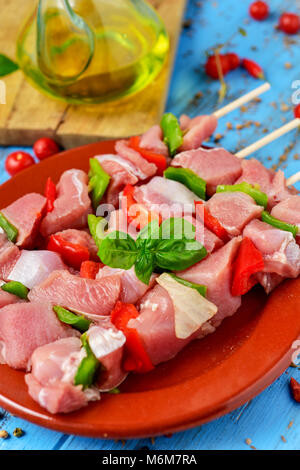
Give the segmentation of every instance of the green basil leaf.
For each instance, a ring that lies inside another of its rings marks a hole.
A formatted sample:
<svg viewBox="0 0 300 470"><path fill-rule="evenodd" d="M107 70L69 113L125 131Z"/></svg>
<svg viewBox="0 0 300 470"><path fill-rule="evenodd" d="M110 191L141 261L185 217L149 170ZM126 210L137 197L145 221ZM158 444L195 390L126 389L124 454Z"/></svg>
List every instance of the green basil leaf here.
<svg viewBox="0 0 300 470"><path fill-rule="evenodd" d="M136 261L138 253L138 249L135 240L126 233L117 231L115 231L108 234L103 240L98 251L98 255L104 264L113 268L118 268L127 270L131 268Z"/></svg>
<svg viewBox="0 0 300 470"><path fill-rule="evenodd" d="M196 173L189 169L183 168L175 168L170 166L167 170L164 171L164 177L171 180L177 181L183 184L195 194L203 200L207 199L206 198L206 182L196 174Z"/></svg>
<svg viewBox="0 0 300 470"><path fill-rule="evenodd" d="M82 385L84 389L92 386L96 379L97 374L101 365L97 358L96 358L89 345L88 340L86 333L81 337L83 346L86 350L87 356L83 358L77 370L74 380L74 385Z"/></svg>
<svg viewBox="0 0 300 470"><path fill-rule="evenodd" d="M149 223L140 231L136 241L137 242L141 241L139 240L152 239L159 239L159 229L160 231L158 220L154 220Z"/></svg>
<svg viewBox="0 0 300 470"><path fill-rule="evenodd" d="M183 141L183 134L178 121L176 117L171 113L167 113L163 115L161 122L161 127L163 132L164 140L169 149L169 152L171 156L175 155L177 149L182 145Z"/></svg>
<svg viewBox="0 0 300 470"><path fill-rule="evenodd" d="M144 283L144 284L149 285L149 282L154 269L154 254L148 251L142 251L138 256L135 265L135 273L138 279Z"/></svg>
<svg viewBox="0 0 300 470"><path fill-rule="evenodd" d="M151 275L154 270L162 269L172 271L178 271L183 270L198 262L207 255L206 249L199 243L195 239L195 229L194 225L182 218L171 218L164 221L159 228L158 221L153 221L145 227L138 237L136 243L128 234L121 232L113 232L107 235L101 243L98 254L103 263L113 268L129 269L135 264L135 272L138 278L148 286Z"/></svg>
<svg viewBox="0 0 300 470"><path fill-rule="evenodd" d="M195 240L162 240L158 245L155 254L155 262L158 267L174 271L180 271L186 269L200 261L207 255L206 249L199 243Z"/></svg>
<svg viewBox="0 0 300 470"><path fill-rule="evenodd" d="M13 61L5 55L4 54L0 54L0 77L3 77L14 72L19 69L19 68L18 64Z"/></svg>
<svg viewBox="0 0 300 470"><path fill-rule="evenodd" d="M191 282L181 278L172 273L169 273L169 275L173 277L176 281L187 287L188 287L192 288L196 290L204 297L206 297L207 291L207 286Z"/></svg>
<svg viewBox="0 0 300 470"><path fill-rule="evenodd" d="M139 234L138 238L137 236L136 244L139 250L140 251L151 250L155 249L160 238L160 229L159 224L157 220L151 222L144 227Z"/></svg>
<svg viewBox="0 0 300 470"><path fill-rule="evenodd" d="M70 325L81 332L84 332L88 330L91 323L91 321L86 318L82 315L82 316L77 315L70 311L59 306L54 306L53 309L57 316L60 321L66 324Z"/></svg>
<svg viewBox="0 0 300 470"><path fill-rule="evenodd" d="M24 285L20 282L16 281L10 281L0 286L3 291L5 291L15 295L20 298L26 300L28 296L29 289Z"/></svg>
<svg viewBox="0 0 300 470"><path fill-rule="evenodd" d="M195 239L195 228L193 224L183 218L178 218L174 217L164 220L160 227L160 239L164 240L169 239L177 240L188 239Z"/></svg>

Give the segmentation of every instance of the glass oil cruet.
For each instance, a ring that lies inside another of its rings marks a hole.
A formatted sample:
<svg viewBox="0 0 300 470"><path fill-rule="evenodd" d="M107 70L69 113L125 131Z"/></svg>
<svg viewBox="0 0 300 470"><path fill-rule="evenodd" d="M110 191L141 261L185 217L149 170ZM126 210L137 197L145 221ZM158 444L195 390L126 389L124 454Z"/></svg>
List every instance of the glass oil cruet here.
<svg viewBox="0 0 300 470"><path fill-rule="evenodd" d="M168 52L169 42L163 23L153 8L143 0L39 0L38 7L28 19L20 33L17 43L17 58L19 65L30 82L51 96L76 104L90 104L121 99L142 90L157 76L165 61Z"/></svg>

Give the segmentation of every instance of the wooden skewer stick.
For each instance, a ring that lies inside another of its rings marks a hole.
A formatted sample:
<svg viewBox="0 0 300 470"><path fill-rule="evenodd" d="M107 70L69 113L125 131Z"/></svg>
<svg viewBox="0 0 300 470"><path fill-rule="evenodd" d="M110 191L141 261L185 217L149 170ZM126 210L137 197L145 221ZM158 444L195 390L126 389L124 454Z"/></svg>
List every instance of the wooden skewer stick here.
<svg viewBox="0 0 300 470"><path fill-rule="evenodd" d="M213 115L218 119L224 116L239 107L257 97L271 88L271 85L267 82L237 99L225 106L214 112Z"/></svg>
<svg viewBox="0 0 300 470"><path fill-rule="evenodd" d="M272 142L281 136L294 129L298 128L300 125L300 119L297 118L282 126L278 129L272 132L261 139L240 151L235 154L238 158L244 158L266 145Z"/></svg>
<svg viewBox="0 0 300 470"><path fill-rule="evenodd" d="M300 171L288 178L286 182L287 186L289 186L293 185L299 181L300 181Z"/></svg>

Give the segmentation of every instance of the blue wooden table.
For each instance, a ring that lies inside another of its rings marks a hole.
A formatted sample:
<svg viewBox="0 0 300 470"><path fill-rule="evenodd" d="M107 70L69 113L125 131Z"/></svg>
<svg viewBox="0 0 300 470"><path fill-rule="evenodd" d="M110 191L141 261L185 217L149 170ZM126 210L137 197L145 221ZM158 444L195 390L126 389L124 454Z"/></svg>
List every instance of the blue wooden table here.
<svg viewBox="0 0 300 470"><path fill-rule="evenodd" d="M272 90L264 95L261 102L237 111L221 119L217 131L222 137L218 144L234 151L255 141L267 132L275 129L293 117L291 100L293 80L300 80L300 36L288 37L274 29L279 16L283 10L300 12L296 0L287 1L277 0L269 1L272 13L267 21L260 23L249 18L247 11L250 1L238 2L234 0L206 0L201 2L189 0L186 15L185 27L182 33L167 108L177 115L184 112L192 116L211 112L218 107L217 99L218 83L208 79L203 72L206 49L230 41L227 49L257 61L264 67L267 79L272 83ZM259 396L233 412L215 421L194 429L179 433L172 436L123 442L107 441L70 436L46 430L10 415L4 411L0 418L0 429L5 429L11 434L16 427L20 427L26 432L22 438L0 439L0 449L94 449L135 449L146 446L152 449L251 449L250 443L258 449L300 449L300 405L294 402L290 395L288 384L291 375L300 381L300 371L290 367L281 377ZM300 170L300 141L297 132L293 131L254 155L267 166L279 165L288 176ZM225 103L256 87L259 83L242 70L236 70L226 77L228 92ZM0 184L8 178L4 170L5 157L13 149L0 149ZM246 38L237 32L240 27L247 31Z"/></svg>

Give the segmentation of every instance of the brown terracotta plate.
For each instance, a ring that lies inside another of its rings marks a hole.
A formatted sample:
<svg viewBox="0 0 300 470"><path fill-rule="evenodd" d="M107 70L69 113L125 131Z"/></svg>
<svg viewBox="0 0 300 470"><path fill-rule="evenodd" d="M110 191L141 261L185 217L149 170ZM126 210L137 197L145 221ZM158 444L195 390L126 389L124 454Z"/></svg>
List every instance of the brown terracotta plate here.
<svg viewBox="0 0 300 470"><path fill-rule="evenodd" d="M225 320L215 333L191 344L174 359L155 368L153 372L143 375L131 375L121 387L122 393L118 395L103 394L101 401L72 414L52 416L36 404L28 395L24 381L24 374L0 365L0 405L13 413L40 425L67 433L109 438L123 438L147 436L177 431L198 425L233 410L259 393L281 374L290 363L293 343L300 335L300 279L284 282L268 299L260 288L255 289L243 299L242 307L234 316ZM109 141L71 150L56 156L26 170L0 187L0 200L3 207L25 193L33 191L43 191L46 179L49 175L56 181L64 170L71 168L88 169L88 159L98 153L112 153L114 142Z"/></svg>

